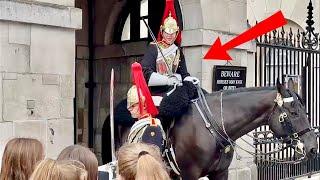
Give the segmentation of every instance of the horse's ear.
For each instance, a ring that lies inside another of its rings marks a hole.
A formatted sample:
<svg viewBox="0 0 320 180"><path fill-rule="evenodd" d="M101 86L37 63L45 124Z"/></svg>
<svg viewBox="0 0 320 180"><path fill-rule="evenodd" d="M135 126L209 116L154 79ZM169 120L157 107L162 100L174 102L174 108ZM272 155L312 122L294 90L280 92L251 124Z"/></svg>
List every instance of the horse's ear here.
<svg viewBox="0 0 320 180"><path fill-rule="evenodd" d="M284 91L285 93L285 88L280 82L278 77L277 79L276 86L279 93L283 95Z"/></svg>
<svg viewBox="0 0 320 180"><path fill-rule="evenodd" d="M279 78L277 78L276 85L278 92L280 92L280 89L282 85L279 80Z"/></svg>
<svg viewBox="0 0 320 180"><path fill-rule="evenodd" d="M288 88L289 90L294 91L294 82L292 78L291 77L288 81Z"/></svg>

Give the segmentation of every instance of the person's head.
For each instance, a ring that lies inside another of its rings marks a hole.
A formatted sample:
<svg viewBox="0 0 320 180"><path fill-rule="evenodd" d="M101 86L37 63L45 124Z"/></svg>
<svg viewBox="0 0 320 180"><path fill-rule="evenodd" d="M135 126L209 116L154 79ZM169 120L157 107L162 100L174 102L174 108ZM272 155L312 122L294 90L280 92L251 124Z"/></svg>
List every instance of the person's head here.
<svg viewBox="0 0 320 180"><path fill-rule="evenodd" d="M138 118L147 113L145 107L145 102L144 104L145 98L140 90L140 99L139 96L138 91L136 86L134 85L128 90L127 97L127 108L133 118ZM141 106L139 103L141 99ZM142 110L140 109L141 107L142 105Z"/></svg>
<svg viewBox="0 0 320 180"><path fill-rule="evenodd" d="M46 159L42 161L36 166L36 167L30 178L30 180L48 180L46 179L55 180L87 180L87 170L86 172L85 167L81 162L74 160L60 160Z"/></svg>
<svg viewBox="0 0 320 180"><path fill-rule="evenodd" d="M6 145L3 155L2 160L1 172L0 179L3 180L19 179L20 180L28 180L35 167L37 162L41 161L44 157L44 150L41 142L35 139L27 138L14 138L9 141Z"/></svg>
<svg viewBox="0 0 320 180"><path fill-rule="evenodd" d="M133 143L129 144L124 144L119 150L117 155L118 157L118 170L120 177L120 179L125 180L147 180L151 179L156 180L169 180L170 178L165 168L165 166L162 160L161 155L159 150L156 146L142 143Z"/></svg>
<svg viewBox="0 0 320 180"><path fill-rule="evenodd" d="M86 171L87 169L88 175L88 180L95 180L97 179L98 165L98 161L94 153L92 152L86 147L79 145L73 145L66 147L59 155L57 159L58 160L75 160L79 161L84 164Z"/></svg>
<svg viewBox="0 0 320 180"><path fill-rule="evenodd" d="M161 33L162 37L162 39L165 43L170 45L174 43L176 39L179 32L179 28L177 24L177 21L171 16L171 12L169 15L164 21L163 25L160 26Z"/></svg>

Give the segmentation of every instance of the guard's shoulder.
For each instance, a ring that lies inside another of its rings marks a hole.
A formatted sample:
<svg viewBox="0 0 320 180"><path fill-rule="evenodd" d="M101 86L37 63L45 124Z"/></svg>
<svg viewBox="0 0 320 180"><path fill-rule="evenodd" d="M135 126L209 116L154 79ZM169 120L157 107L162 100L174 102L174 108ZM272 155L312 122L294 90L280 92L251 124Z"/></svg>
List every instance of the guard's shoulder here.
<svg viewBox="0 0 320 180"><path fill-rule="evenodd" d="M156 50L157 48L157 44L154 42L150 42L148 46L149 51L151 49L152 50Z"/></svg>
<svg viewBox="0 0 320 180"><path fill-rule="evenodd" d="M148 46L149 48L156 47L158 45L154 42L150 42Z"/></svg>
<svg viewBox="0 0 320 180"><path fill-rule="evenodd" d="M156 47L157 43L156 45L156 42L150 42L149 45L149 47Z"/></svg>

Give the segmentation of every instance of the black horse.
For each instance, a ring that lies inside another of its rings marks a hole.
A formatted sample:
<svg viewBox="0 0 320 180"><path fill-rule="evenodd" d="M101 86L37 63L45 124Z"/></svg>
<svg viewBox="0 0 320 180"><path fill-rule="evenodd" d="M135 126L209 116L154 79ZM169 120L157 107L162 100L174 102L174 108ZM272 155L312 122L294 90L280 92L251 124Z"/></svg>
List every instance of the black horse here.
<svg viewBox="0 0 320 180"><path fill-rule="evenodd" d="M294 139L299 140L305 145L303 149L307 158L315 158L318 146L315 133L311 129L304 107L299 96L296 95L291 88L287 89L277 81L277 88L268 88L264 87L258 88L242 88L232 91L221 91L206 95L207 102L213 113L213 117L217 123L216 128L220 129L220 134L224 125L227 134L233 141L255 129L263 125L269 125L271 129L276 137L290 140ZM181 175L182 179L187 179L194 180L207 175L211 179L228 180L228 168L232 160L233 155L233 151L224 152L223 144L227 145L226 141L216 131L211 134L194 104L192 104L184 115L175 120L175 123L170 132L169 137L173 144L175 149L177 162L181 171ZM105 162L110 161L110 149L109 118L104 123L102 142L102 154ZM124 142L129 128L118 124L115 133L117 148ZM278 93L285 101L282 106L275 102Z"/></svg>

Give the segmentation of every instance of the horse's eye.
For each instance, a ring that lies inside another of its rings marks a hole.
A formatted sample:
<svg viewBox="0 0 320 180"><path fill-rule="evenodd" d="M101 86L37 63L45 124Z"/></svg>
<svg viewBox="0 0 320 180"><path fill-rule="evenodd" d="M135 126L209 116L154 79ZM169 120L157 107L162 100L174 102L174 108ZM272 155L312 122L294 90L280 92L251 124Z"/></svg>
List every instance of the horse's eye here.
<svg viewBox="0 0 320 180"><path fill-rule="evenodd" d="M297 113L299 112L294 111L290 111L291 115L296 116L300 115Z"/></svg>

